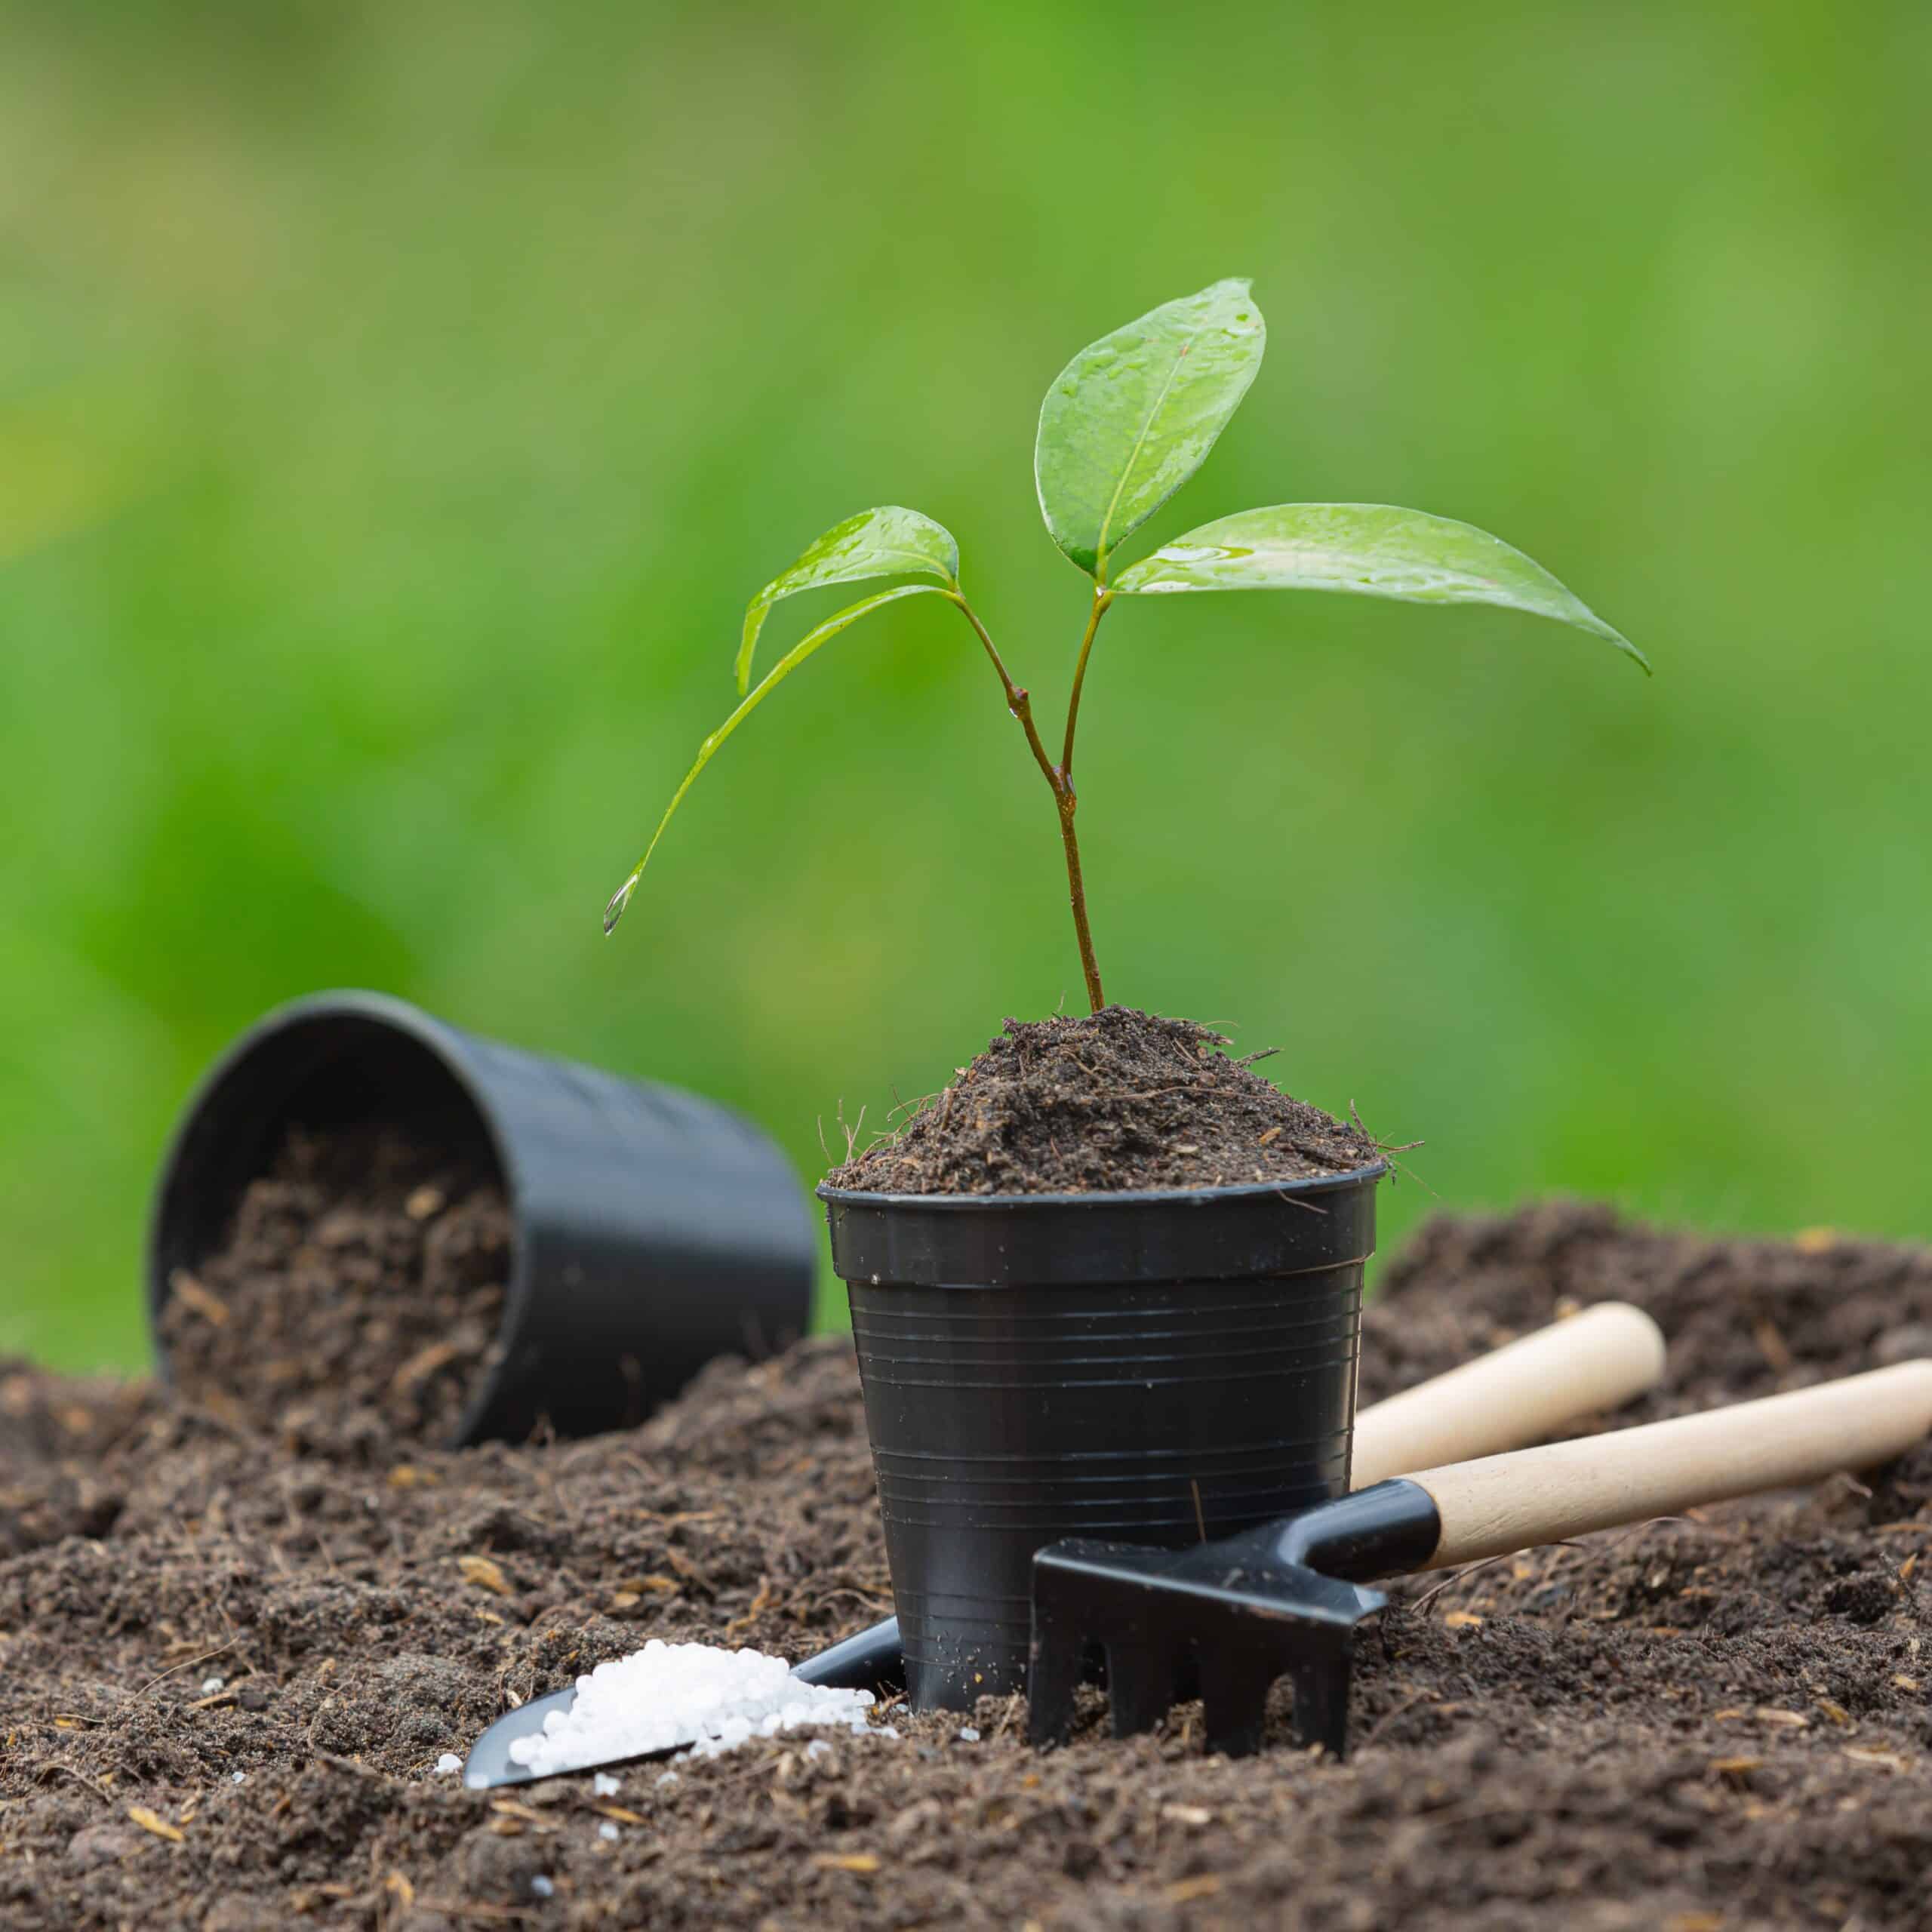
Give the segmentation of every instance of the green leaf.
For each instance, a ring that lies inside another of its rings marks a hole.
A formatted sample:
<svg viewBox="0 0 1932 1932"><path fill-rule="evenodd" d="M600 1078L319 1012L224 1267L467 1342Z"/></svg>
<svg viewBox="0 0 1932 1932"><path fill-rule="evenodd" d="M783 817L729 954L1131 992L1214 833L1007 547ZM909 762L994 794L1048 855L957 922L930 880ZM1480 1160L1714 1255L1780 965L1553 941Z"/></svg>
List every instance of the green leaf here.
<svg viewBox="0 0 1932 1932"><path fill-rule="evenodd" d="M737 686L742 696L748 686L755 642L770 609L777 601L803 590L838 583L908 574L931 577L956 589L959 560L957 542L942 526L918 512L889 505L864 511L829 529L758 594L748 608L736 668Z"/></svg>
<svg viewBox="0 0 1932 1932"><path fill-rule="evenodd" d="M757 686L702 743L697 759L674 793L640 860L606 906L603 926L607 936L615 928L668 826L697 777L737 728L782 681L817 651L860 617L887 603L918 594L949 595L949 591L931 585L912 584L886 589L841 611L817 627L775 664Z"/></svg>
<svg viewBox="0 0 1932 1932"><path fill-rule="evenodd" d="M1650 671L1644 654L1533 560L1497 537L1464 522L1380 504L1288 504L1240 512L1201 527L1164 546L1125 571L1113 589L1121 595L1214 590L1309 589L1429 604L1482 603L1512 608L1564 623L1605 639Z"/></svg>
<svg viewBox="0 0 1932 1932"><path fill-rule="evenodd" d="M1102 582L1109 554L1198 469L1241 401L1259 368L1266 343L1265 323L1245 278L1220 281L1196 294L1165 304L1081 349L1056 379L1042 405L1036 443L1035 478L1042 514L1053 540L1071 561Z"/></svg>

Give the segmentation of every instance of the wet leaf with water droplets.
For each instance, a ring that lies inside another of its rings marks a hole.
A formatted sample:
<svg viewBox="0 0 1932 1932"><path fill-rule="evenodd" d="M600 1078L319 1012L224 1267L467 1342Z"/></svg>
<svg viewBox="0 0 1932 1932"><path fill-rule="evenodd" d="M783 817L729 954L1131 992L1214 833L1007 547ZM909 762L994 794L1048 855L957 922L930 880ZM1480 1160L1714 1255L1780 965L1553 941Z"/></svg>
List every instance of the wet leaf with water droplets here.
<svg viewBox="0 0 1932 1932"><path fill-rule="evenodd" d="M762 626L774 603L801 591L836 583L884 577L914 574L933 577L949 587L956 588L959 563L957 542L942 526L917 511L888 505L866 510L844 520L821 535L796 560L761 591L748 607L736 668L737 688L742 696L748 687L755 648Z"/></svg>
<svg viewBox="0 0 1932 1932"><path fill-rule="evenodd" d="M1260 364L1266 343L1265 323L1245 279L1229 279L1159 307L1083 349L1055 380L1042 405L1036 441L1035 478L1042 514L1056 544L1080 568L1103 582L1109 555L1198 470L1245 393Z"/></svg>
<svg viewBox="0 0 1932 1932"><path fill-rule="evenodd" d="M1113 587L1121 595L1214 590L1308 589L1429 604L1487 603L1554 620L1602 638L1649 669L1644 654L1535 561L1491 534L1458 521L1387 505L1284 504L1238 513L1190 531L1128 568Z"/></svg>
<svg viewBox="0 0 1932 1932"><path fill-rule="evenodd" d="M718 728L703 740L697 758L673 795L640 860L608 903L604 912L604 931L607 936L614 931L664 832L696 778L722 745L779 683L856 620L885 604L915 595L949 595L948 589L928 584L908 584L881 591L841 611L812 631L774 666Z"/></svg>

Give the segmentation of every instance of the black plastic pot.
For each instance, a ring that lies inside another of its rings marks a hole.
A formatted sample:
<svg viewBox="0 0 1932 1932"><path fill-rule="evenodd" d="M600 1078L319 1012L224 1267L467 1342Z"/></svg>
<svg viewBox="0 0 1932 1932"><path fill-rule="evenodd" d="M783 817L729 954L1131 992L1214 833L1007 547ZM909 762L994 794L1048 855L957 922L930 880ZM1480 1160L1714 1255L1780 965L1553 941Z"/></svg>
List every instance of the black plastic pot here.
<svg viewBox="0 0 1932 1932"><path fill-rule="evenodd" d="M541 1421L569 1435L623 1426L675 1394L705 1361L721 1352L763 1353L803 1334L809 1321L817 1254L808 1206L795 1172L774 1143L739 1115L688 1094L476 1039L402 1001L370 992L337 992L299 1000L266 1017L227 1051L192 1099L165 1161L151 1217L146 1275L151 1330L165 1372L159 1321L175 1269L195 1267L224 1239L244 1189L267 1168L288 1128L383 1118L428 1129L486 1153L500 1173L514 1220L513 1264L496 1348L457 1429L457 1441L522 1438Z"/></svg>
<svg viewBox="0 0 1932 1932"><path fill-rule="evenodd" d="M1025 1688L1032 1555L1063 1536L1104 1536L1171 1546L1221 1536L1348 1490L1364 1264L1372 1250L1377 1164L1339 1177L1201 1191L995 1197L892 1195L825 1188L835 1266L848 1287L911 1701L915 1709L968 1708L976 1697Z"/></svg>

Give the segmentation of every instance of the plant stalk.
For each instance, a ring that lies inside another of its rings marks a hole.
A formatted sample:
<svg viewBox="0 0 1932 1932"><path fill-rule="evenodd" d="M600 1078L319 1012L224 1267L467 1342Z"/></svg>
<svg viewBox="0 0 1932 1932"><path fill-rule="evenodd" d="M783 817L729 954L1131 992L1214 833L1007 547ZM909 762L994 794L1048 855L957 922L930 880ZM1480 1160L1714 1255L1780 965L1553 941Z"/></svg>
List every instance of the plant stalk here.
<svg viewBox="0 0 1932 1932"><path fill-rule="evenodd" d="M1070 782L1077 721L1088 662L1100 620L1112 602L1113 593L1097 586L1094 605L1079 650L1069 701L1060 768L1061 774Z"/></svg>
<svg viewBox="0 0 1932 1932"><path fill-rule="evenodd" d="M1075 820L1078 800L1067 770L1051 762L1034 720L1028 691L1014 683L989 633L962 594L949 593L979 638L1000 681L1011 712L1020 724L1034 758L1054 798L1066 860L1072 912L1091 1009L1098 1012L1106 1003L1088 918ZM1070 757L1080 681L1099 619L1110 598L1098 595L1081 648L1066 741L1067 758Z"/></svg>
<svg viewBox="0 0 1932 1932"><path fill-rule="evenodd" d="M1059 795L1059 810L1070 894L1070 904L1091 1011L1099 1012L1106 1003L1089 924L1074 817L1077 801L1069 783Z"/></svg>

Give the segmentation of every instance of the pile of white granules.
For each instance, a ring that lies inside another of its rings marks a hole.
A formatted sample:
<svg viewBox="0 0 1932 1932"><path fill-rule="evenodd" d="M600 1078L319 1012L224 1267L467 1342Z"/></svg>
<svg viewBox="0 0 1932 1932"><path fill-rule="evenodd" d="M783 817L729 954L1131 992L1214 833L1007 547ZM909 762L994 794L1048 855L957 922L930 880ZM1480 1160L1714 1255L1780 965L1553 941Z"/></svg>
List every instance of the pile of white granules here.
<svg viewBox="0 0 1932 1932"><path fill-rule="evenodd" d="M686 1747L689 1755L713 1757L756 1738L807 1727L841 1726L855 1733L868 1733L872 1692L809 1684L794 1676L784 1659L749 1649L731 1651L697 1643L668 1644L654 1638L640 1652L602 1665L579 1680L572 1708L548 1715L542 1734L513 1741L509 1752L513 1761L541 1777ZM898 1734L887 1726L878 1734Z"/></svg>

